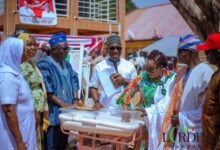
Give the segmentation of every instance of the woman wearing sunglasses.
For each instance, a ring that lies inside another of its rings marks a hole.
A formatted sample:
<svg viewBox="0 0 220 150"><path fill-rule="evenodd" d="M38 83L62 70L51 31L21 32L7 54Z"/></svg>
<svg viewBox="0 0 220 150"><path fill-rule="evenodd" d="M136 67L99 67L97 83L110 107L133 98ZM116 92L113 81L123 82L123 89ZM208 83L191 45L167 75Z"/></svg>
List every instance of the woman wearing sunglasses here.
<svg viewBox="0 0 220 150"><path fill-rule="evenodd" d="M157 50L153 50L149 55L148 59L143 72L132 81L130 83L118 99L116 104L122 104L125 110L130 108L134 109L130 100L134 96L136 92L140 91L141 95L141 101L138 107L145 113L147 114L146 121L146 126L148 130L149 134L148 141L149 142L148 147L150 149L157 149L158 143L157 132L159 132L157 128L157 124L156 120L160 119L162 123L165 114L167 105L169 101L172 89L175 78L175 73L170 71L166 70L167 64L167 59L165 55L161 52Z"/></svg>

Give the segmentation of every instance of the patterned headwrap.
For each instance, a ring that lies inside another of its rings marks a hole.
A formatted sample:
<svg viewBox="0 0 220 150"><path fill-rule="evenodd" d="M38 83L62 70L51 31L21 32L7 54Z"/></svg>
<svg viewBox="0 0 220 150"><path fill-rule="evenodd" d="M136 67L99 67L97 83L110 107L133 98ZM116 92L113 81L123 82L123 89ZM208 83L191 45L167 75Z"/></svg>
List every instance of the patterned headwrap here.
<svg viewBox="0 0 220 150"><path fill-rule="evenodd" d="M110 35L107 39L106 43L107 41L107 46L108 48L111 44L116 43L120 44L121 46L121 40L120 36L116 35Z"/></svg>
<svg viewBox="0 0 220 150"><path fill-rule="evenodd" d="M22 33L17 37L22 40L23 40L25 47L27 44L28 39L30 36L30 34L26 33Z"/></svg>
<svg viewBox="0 0 220 150"><path fill-rule="evenodd" d="M201 44L202 43L198 37L198 36L190 34L186 34L188 35L183 35L185 36L180 37L179 50L189 50L194 52L198 52L197 48L196 50L197 45Z"/></svg>
<svg viewBox="0 0 220 150"><path fill-rule="evenodd" d="M60 33L53 35L49 41L50 47L54 47L53 46L58 44L61 43L66 43L67 42L66 35L65 33L61 32Z"/></svg>

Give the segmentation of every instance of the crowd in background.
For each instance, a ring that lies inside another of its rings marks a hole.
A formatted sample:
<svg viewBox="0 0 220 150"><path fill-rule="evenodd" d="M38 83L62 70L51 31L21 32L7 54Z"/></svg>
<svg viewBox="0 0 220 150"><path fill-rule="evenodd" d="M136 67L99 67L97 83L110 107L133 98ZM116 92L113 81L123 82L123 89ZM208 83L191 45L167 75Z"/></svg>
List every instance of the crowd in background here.
<svg viewBox="0 0 220 150"><path fill-rule="evenodd" d="M126 60L130 61L135 67L136 69L138 74L143 70L145 65L147 61L148 56L148 52L146 51L137 51L139 52L128 53L126 57ZM84 63L90 63L92 67L91 66L91 70L97 64L103 60L107 57L107 54L106 49L102 49L101 52L96 50L93 50L90 55L86 53L88 52L84 51ZM168 61L167 64L167 68L168 70L176 72L177 70L177 57L167 57Z"/></svg>

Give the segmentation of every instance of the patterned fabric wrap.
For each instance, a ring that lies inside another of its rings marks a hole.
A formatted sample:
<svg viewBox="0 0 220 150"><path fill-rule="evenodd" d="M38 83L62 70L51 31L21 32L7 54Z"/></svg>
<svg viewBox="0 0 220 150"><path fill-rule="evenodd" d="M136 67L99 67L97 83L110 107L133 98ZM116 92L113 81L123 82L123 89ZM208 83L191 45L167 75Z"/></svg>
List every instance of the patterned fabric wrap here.
<svg viewBox="0 0 220 150"><path fill-rule="evenodd" d="M143 104L145 108L150 107L154 102L155 93L156 91L158 86L162 86L175 74L174 72L166 71L164 72L165 79L164 81L154 82L150 77L146 71L143 72L133 80L131 81L124 91L117 100L116 104L121 104L130 105L131 101L130 101L137 91L140 91L144 99L144 103ZM166 94L162 92L167 92L162 89L161 93L164 94Z"/></svg>
<svg viewBox="0 0 220 150"><path fill-rule="evenodd" d="M40 112L44 112L45 104L45 97L44 93L42 89L41 79L40 76L34 68L33 64L32 64L29 62L25 62L20 65L20 66L22 73L28 83L31 90L32 96L34 103L34 104L36 111Z"/></svg>

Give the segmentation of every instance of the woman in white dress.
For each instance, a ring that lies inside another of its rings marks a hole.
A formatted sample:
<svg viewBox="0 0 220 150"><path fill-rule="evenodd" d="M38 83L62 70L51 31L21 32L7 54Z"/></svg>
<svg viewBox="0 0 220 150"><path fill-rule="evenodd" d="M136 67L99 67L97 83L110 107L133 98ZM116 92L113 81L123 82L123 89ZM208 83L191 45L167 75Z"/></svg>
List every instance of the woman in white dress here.
<svg viewBox="0 0 220 150"><path fill-rule="evenodd" d="M1 147L0 149L5 150L12 150L16 149L21 150L36 150L37 148L36 142L35 121L34 107L31 92L26 81L22 75L19 66L21 62L23 54L24 49L24 45L22 40L10 37L5 40L2 44L0 48L0 108L0 132L1 130L0 139Z"/></svg>

